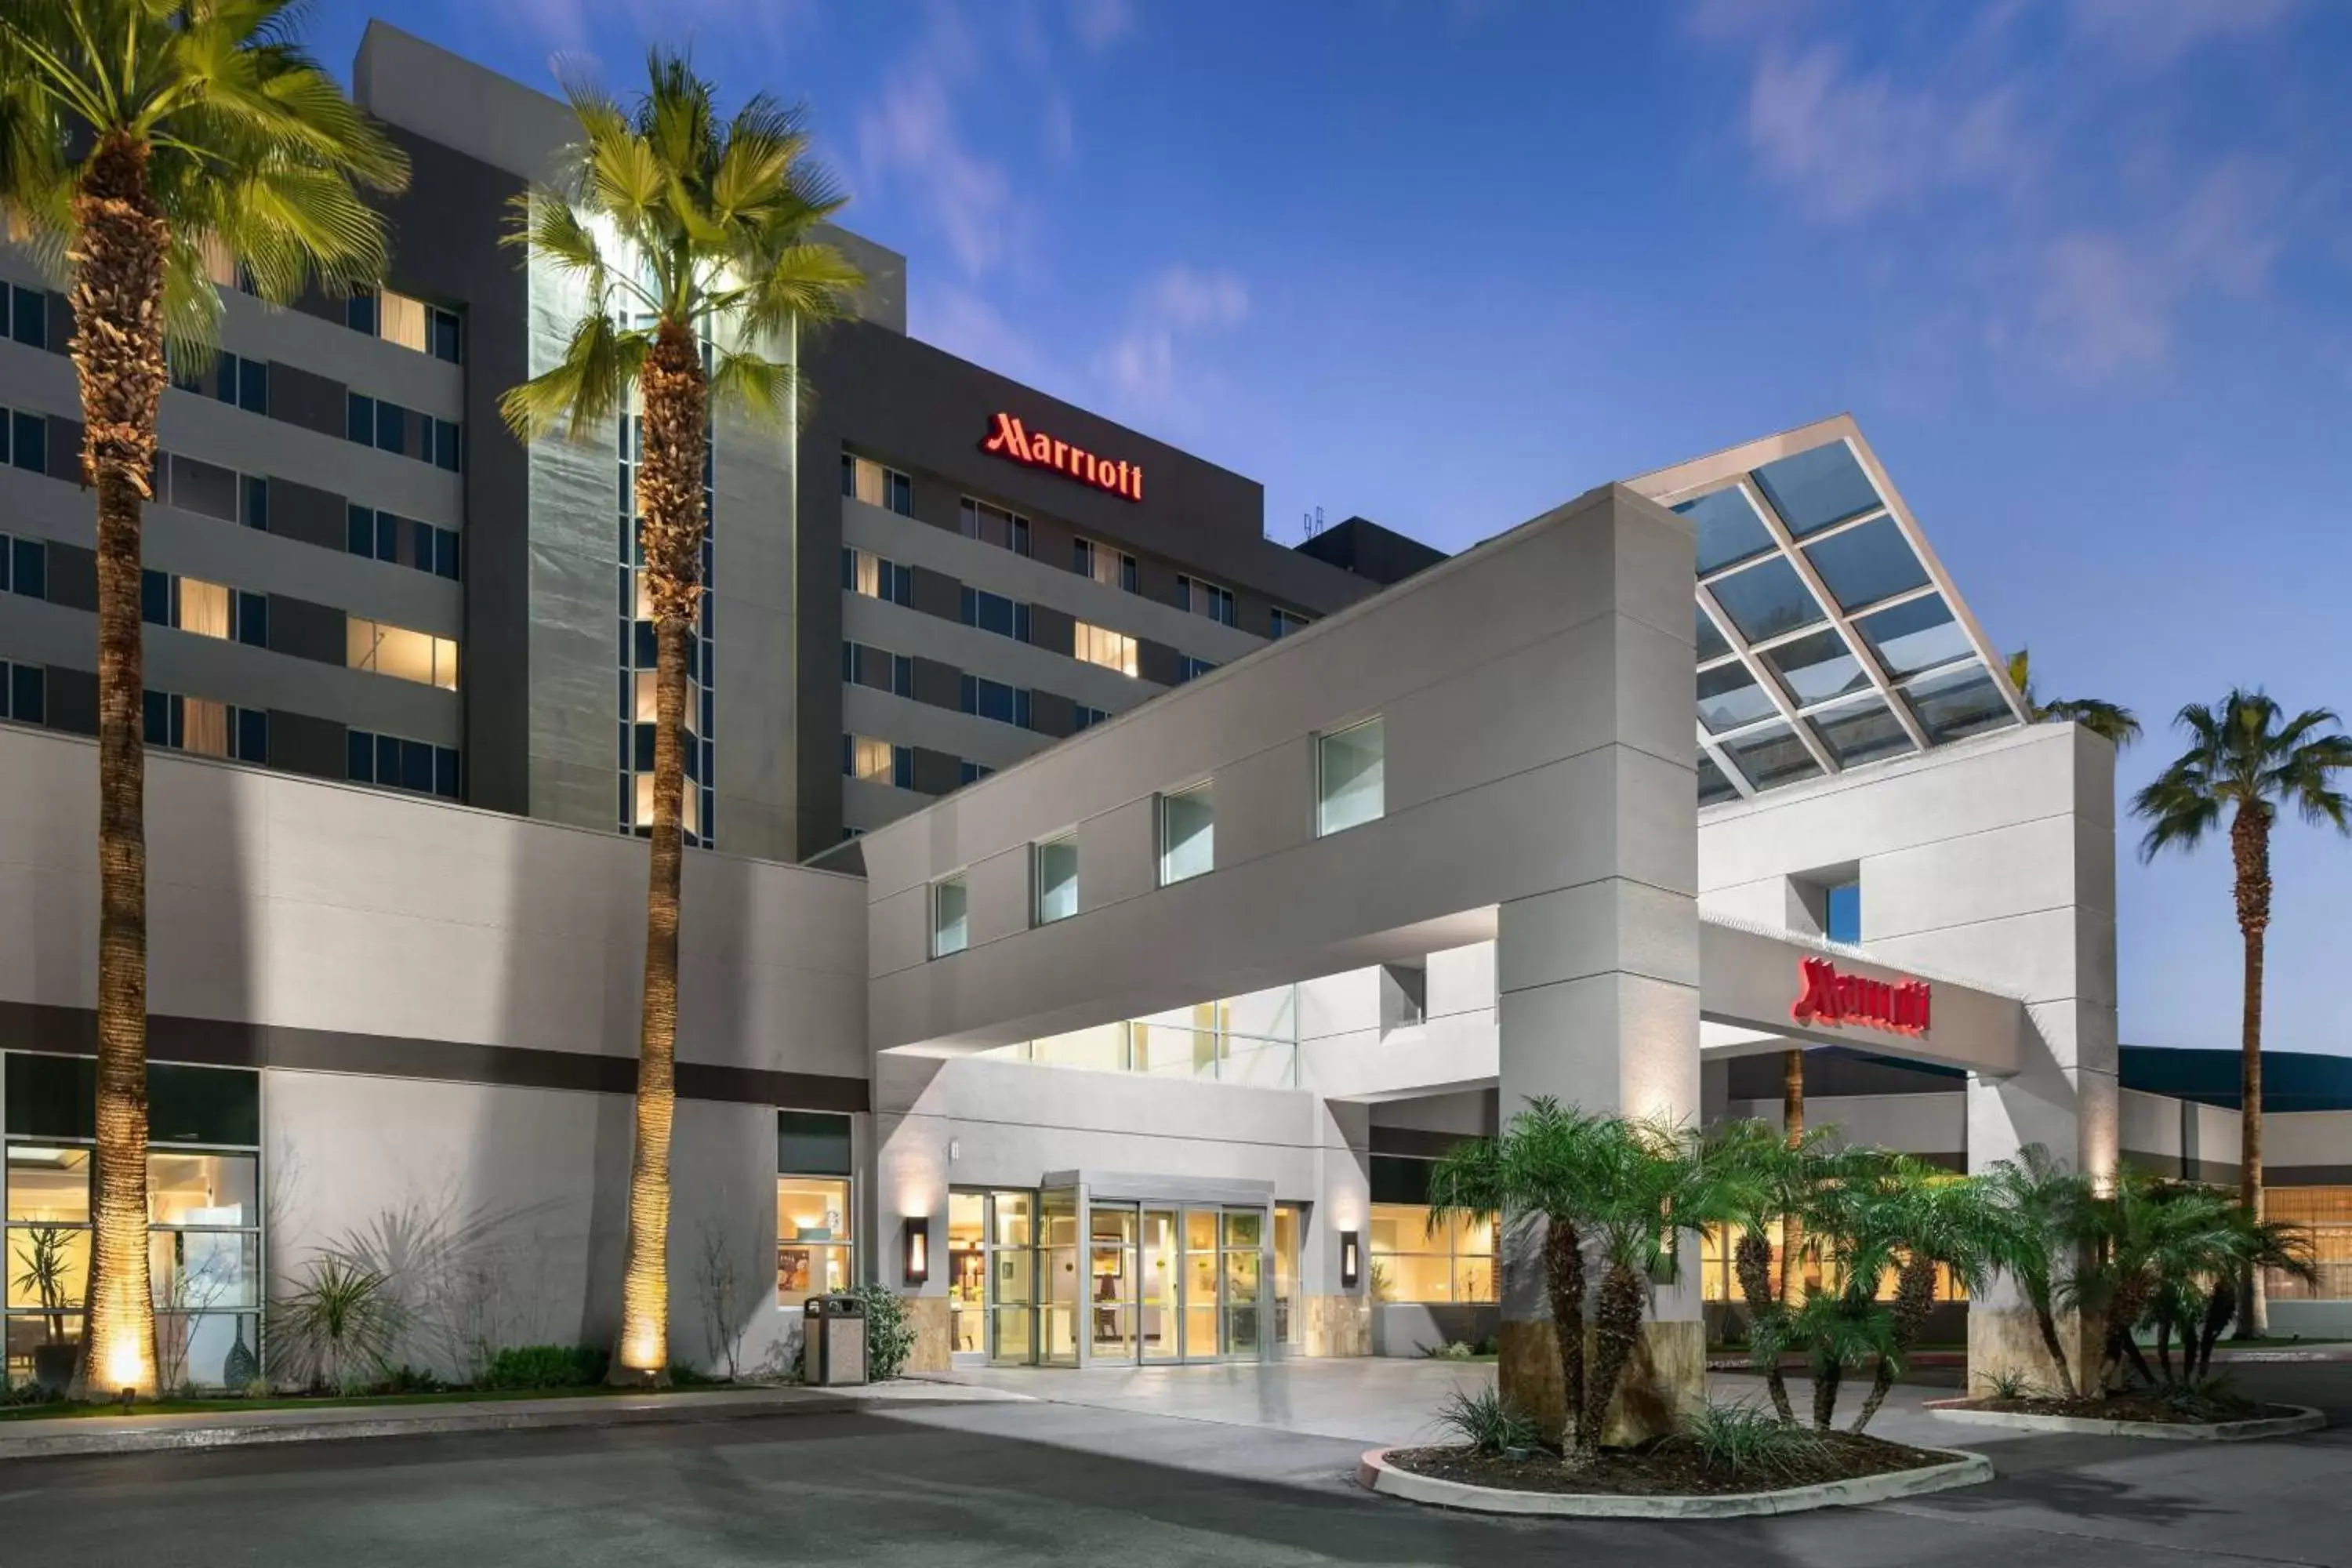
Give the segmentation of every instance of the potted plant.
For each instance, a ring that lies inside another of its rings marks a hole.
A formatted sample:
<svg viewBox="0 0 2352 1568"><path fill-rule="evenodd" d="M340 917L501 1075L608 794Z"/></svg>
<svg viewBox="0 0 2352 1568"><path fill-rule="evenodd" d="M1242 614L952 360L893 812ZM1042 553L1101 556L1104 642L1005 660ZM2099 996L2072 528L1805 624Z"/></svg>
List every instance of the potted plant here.
<svg viewBox="0 0 2352 1568"><path fill-rule="evenodd" d="M36 1295L43 1309L47 1331L46 1342L33 1349L34 1384L42 1390L62 1393L72 1379L78 1347L65 1333L68 1230L59 1225L40 1225L24 1231L26 1244L16 1257L24 1267L16 1282L17 1289Z"/></svg>

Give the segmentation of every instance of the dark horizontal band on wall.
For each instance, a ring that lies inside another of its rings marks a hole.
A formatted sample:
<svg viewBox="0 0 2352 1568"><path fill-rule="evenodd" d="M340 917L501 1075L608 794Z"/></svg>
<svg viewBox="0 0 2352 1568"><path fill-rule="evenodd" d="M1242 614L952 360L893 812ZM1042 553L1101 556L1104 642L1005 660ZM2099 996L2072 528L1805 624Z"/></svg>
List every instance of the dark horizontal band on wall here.
<svg viewBox="0 0 2352 1568"><path fill-rule="evenodd" d="M152 1015L147 1022L150 1058L198 1065L320 1071L508 1087L633 1094L637 1082L635 1057L610 1056ZM870 1107L867 1079L679 1060L676 1068L677 1093L690 1100L841 1112L863 1112ZM94 1056L98 1047L94 1009L0 1001L0 1047L58 1054Z"/></svg>

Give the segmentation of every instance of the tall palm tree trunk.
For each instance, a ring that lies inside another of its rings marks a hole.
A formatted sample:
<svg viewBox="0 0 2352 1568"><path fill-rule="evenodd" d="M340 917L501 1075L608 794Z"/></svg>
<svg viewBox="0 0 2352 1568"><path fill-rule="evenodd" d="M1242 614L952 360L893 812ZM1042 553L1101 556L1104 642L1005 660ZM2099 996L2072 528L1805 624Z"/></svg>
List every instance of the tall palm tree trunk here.
<svg viewBox="0 0 2352 1568"><path fill-rule="evenodd" d="M708 389L698 342L690 329L666 320L640 375L646 436L636 498L642 519L646 594L656 627L656 725L640 1057L620 1339L610 1376L617 1384L667 1383L668 1245L682 851L687 653L698 605Z"/></svg>
<svg viewBox="0 0 2352 1568"><path fill-rule="evenodd" d="M1783 1106L1784 1135L1789 1147L1795 1150L1802 1144L1805 1129L1804 1048L1793 1046L1783 1052ZM1791 1213L1782 1215L1781 1265L1782 1268L1780 1300L1790 1309L1801 1304L1798 1264L1802 1242L1801 1226L1798 1216Z"/></svg>
<svg viewBox="0 0 2352 1568"><path fill-rule="evenodd" d="M167 376L162 300L170 233L148 184L149 148L142 142L115 138L94 152L73 199L79 233L70 300L77 324L72 353L79 373L85 426L83 476L97 490L100 749L98 1050L91 1259L76 1387L86 1394L156 1392L155 1322L150 1281L147 1148L145 847L143 833L143 679L141 634L142 508L150 492L157 413Z"/></svg>
<svg viewBox="0 0 2352 1568"><path fill-rule="evenodd" d="M2243 940L2243 976L2242 1029L2242 1202L2249 1215L2259 1221L2263 1208L2262 1024L2266 934L2272 895L2269 858L2272 809L2266 803L2249 802L2240 805L2231 825L2237 914ZM2249 1267L2241 1288L2242 1308L2233 1337L2242 1340L2262 1337L2268 1331L2265 1282L2260 1267Z"/></svg>
<svg viewBox="0 0 2352 1568"><path fill-rule="evenodd" d="M1585 1269L1580 1235L1572 1223L1561 1215L1548 1219L1545 1244L1546 1279L1558 1354L1561 1363L1564 1393L1561 1439L1563 1453L1574 1447L1586 1385L1584 1335Z"/></svg>
<svg viewBox="0 0 2352 1568"><path fill-rule="evenodd" d="M1772 1294L1769 1277L1770 1244L1760 1229L1744 1229L1735 1251L1737 1268L1749 1320L1753 1358L1764 1379L1776 1413L1782 1425L1794 1425L1795 1419L1780 1363L1780 1345L1766 1331L1781 1308Z"/></svg>

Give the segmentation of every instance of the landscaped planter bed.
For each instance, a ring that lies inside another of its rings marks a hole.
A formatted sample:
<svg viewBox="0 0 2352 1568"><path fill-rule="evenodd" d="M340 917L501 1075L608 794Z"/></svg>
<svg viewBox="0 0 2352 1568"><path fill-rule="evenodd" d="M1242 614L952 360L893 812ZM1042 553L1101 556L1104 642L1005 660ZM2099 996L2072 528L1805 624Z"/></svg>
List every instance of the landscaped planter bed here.
<svg viewBox="0 0 2352 1568"><path fill-rule="evenodd" d="M2232 1441L2282 1436L2320 1429L2327 1424L2323 1412L2306 1406L2233 1401L2216 1405L2185 1417L2181 1408L2152 1394L2136 1393L2072 1400L2047 1396L1974 1398L1929 1402L1925 1407L1943 1420L2021 1430L2184 1440Z"/></svg>
<svg viewBox="0 0 2352 1568"><path fill-rule="evenodd" d="M1575 1468L1543 1452L1519 1461L1460 1447L1423 1447L1375 1451L1365 1456L1359 1478L1370 1489L1441 1506L1496 1512L1627 1517L1702 1518L1777 1513L1874 1502L1991 1479L1991 1466L1980 1456L1952 1450L1919 1448L1850 1433L1822 1433L1819 1453L1776 1467L1770 1476L1726 1473L1687 1447L1670 1443L1606 1452Z"/></svg>

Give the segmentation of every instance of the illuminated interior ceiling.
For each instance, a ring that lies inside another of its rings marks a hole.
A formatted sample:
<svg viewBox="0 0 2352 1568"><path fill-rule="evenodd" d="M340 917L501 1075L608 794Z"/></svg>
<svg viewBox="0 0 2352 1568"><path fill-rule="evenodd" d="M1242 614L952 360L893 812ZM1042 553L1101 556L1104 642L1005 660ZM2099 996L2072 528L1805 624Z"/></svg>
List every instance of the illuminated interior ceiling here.
<svg viewBox="0 0 2352 1568"><path fill-rule="evenodd" d="M1698 801L1706 806L1906 756L2022 722L2022 706L1992 649L1852 419L1841 416L1629 480L1629 487L1691 518L1696 536Z"/></svg>

